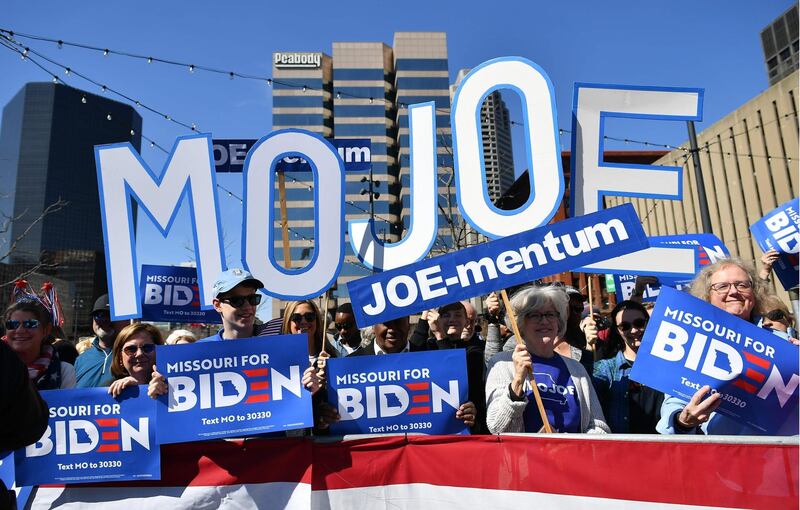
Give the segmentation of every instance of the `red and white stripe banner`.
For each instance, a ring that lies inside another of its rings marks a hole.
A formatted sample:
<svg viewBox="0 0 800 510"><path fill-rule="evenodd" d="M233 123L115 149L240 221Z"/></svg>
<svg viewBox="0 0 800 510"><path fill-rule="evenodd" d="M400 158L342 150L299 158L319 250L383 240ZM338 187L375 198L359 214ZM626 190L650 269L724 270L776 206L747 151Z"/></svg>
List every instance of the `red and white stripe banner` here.
<svg viewBox="0 0 800 510"><path fill-rule="evenodd" d="M31 500L31 508L92 508L133 510L215 508L278 508L317 509L384 508L388 509L507 508L627 509L632 508L710 508L798 509L798 439L709 438L703 437L687 440L659 437L648 439L630 437L538 436L394 436L319 443L308 439L289 439L205 442L162 446L162 481L38 488Z"/></svg>

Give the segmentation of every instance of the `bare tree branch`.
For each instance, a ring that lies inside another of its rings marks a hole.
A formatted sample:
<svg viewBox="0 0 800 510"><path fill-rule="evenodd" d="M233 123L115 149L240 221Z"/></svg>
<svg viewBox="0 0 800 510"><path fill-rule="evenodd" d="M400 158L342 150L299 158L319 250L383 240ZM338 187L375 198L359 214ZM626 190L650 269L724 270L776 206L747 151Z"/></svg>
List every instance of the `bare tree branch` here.
<svg viewBox="0 0 800 510"><path fill-rule="evenodd" d="M70 203L60 198L57 201L49 205L40 213L38 217L33 220L21 234L14 239L5 254L0 257L0 262L2 262L9 258L17 249L17 245L28 235L35 225L43 221L45 217L58 211L66 207ZM17 221L26 213L21 213L23 214L15 218L7 218L9 222L4 224L4 228L6 229L10 227L10 222Z"/></svg>

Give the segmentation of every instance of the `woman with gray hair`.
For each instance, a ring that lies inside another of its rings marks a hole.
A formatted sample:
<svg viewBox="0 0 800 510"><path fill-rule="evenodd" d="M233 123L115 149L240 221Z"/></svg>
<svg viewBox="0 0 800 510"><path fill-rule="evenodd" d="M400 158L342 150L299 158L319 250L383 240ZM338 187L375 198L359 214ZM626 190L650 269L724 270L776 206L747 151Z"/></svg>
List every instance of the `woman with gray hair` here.
<svg viewBox="0 0 800 510"><path fill-rule="evenodd" d="M760 326L762 322L761 314L765 312L761 307L768 306L770 294L752 267L739 259L733 257L720 260L702 269L693 280L690 291L692 295L744 320ZM710 390L710 386L703 386L694 394L689 402L673 396L665 398L661 410L661 418L656 428L661 434L693 434L758 435L762 432L727 417L715 412L721 402L721 395L717 392L706 397ZM790 339L793 343L797 343L797 339Z"/></svg>
<svg viewBox="0 0 800 510"><path fill-rule="evenodd" d="M581 363L554 353L556 338L565 333L568 314L568 297L562 286L528 287L519 291L510 301L523 342L517 345L513 352L500 352L491 360L486 385L487 411L487 424L491 433L516 432L539 432L543 426L533 395L530 377L532 371L550 426L559 432L605 433L609 431L589 376ZM508 316L505 321L511 326Z"/></svg>

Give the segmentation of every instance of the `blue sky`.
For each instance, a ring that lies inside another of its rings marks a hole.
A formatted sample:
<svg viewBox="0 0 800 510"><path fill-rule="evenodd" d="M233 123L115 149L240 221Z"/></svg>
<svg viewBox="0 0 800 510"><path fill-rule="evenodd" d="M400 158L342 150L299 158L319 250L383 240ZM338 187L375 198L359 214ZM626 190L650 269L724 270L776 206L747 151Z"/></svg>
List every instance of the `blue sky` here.
<svg viewBox="0 0 800 510"><path fill-rule="evenodd" d="M394 31L443 31L447 33L451 82L460 68L471 67L495 57L519 55L538 63L548 73L556 91L559 126L570 130L573 83L580 82L705 88L703 129L764 90L768 86L759 37L760 31L793 3L789 0L633 2L610 1L532 2L438 2L410 0L399 2L236 2L72 2L11 0L4 2L0 28L52 38L262 76L270 76L272 51L321 51L331 54L333 41L382 41L391 45ZM271 89L262 82L239 79L121 57L24 39L19 40L45 55L185 123L194 123L217 138L259 138L271 130ZM187 214L183 210L176 224L177 230L165 240L150 226L141 224L138 260L143 263L176 263L190 258ZM687 139L684 123L612 120L605 130L610 136L677 145ZM0 48L0 106L6 104L26 82L50 80L44 72L4 48ZM240 203L221 192L219 204L226 230L226 255L231 265L239 260ZM191 132L143 110L143 134L169 149L177 137ZM158 173L167 155L143 143L142 156ZM99 89L61 71L60 76L73 86L98 93ZM218 182L240 195L239 176L224 175ZM641 144L610 143L609 149L646 150ZM562 148L569 149L569 136L563 136Z"/></svg>

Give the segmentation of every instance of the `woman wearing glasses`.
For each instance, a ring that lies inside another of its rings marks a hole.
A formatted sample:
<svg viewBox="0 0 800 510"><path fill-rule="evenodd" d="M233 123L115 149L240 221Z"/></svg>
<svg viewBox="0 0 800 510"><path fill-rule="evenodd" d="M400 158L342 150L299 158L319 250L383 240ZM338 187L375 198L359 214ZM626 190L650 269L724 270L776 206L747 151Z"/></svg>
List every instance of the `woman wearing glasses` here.
<svg viewBox="0 0 800 510"><path fill-rule="evenodd" d="M310 300L304 300L300 301L294 301L287 303L284 313L282 328L282 334L306 334L308 339L308 349L310 357L317 358L323 350L323 328L321 314L316 304ZM327 354L336 357L333 347L326 343L325 350Z"/></svg>
<svg viewBox="0 0 800 510"><path fill-rule="evenodd" d="M656 426L660 417L660 411L664 398L662 393L629 379L629 374L633 366L649 317L646 309L641 303L633 301L622 301L611 311L611 326L609 330L608 347L609 351L615 353L613 357L595 362L593 378L596 390L609 426L614 433L656 433Z"/></svg>
<svg viewBox="0 0 800 510"><path fill-rule="evenodd" d="M109 392L113 397L117 397L126 387L140 385L149 385L155 365L155 351L156 345L163 345L164 341L159 329L152 325L143 323L136 323L125 327L116 337L112 350L112 358L111 371L115 379L110 385Z"/></svg>
<svg viewBox="0 0 800 510"><path fill-rule="evenodd" d="M609 431L590 378L580 362L555 354L554 349L557 337L565 333L569 299L563 288L554 286L544 287L528 287L515 294L510 302L524 342L516 346L513 352L501 352L492 359L486 383L487 423L490 433L517 432L539 432L543 426L533 395L530 380L531 368L551 428L559 432L605 433Z"/></svg>
<svg viewBox="0 0 800 510"><path fill-rule="evenodd" d="M51 332L52 326L51 315L42 305L32 300L23 300L13 304L6 310L5 319L6 334L3 339L27 366L30 379L34 382L38 389L43 390L74 388L76 384L75 368L70 364L61 361L50 344L52 340Z"/></svg>
<svg viewBox="0 0 800 510"><path fill-rule="evenodd" d="M765 312L764 308L769 299L768 291L751 266L736 258L724 259L706 267L698 273L691 285L691 294L739 318L757 325L761 325L761 314ZM715 412L721 402L720 394L716 392L707 397L710 389L707 385L697 391L688 403L676 397L669 396L665 398L661 411L661 418L656 429L663 434L693 434L760 435L759 431Z"/></svg>

